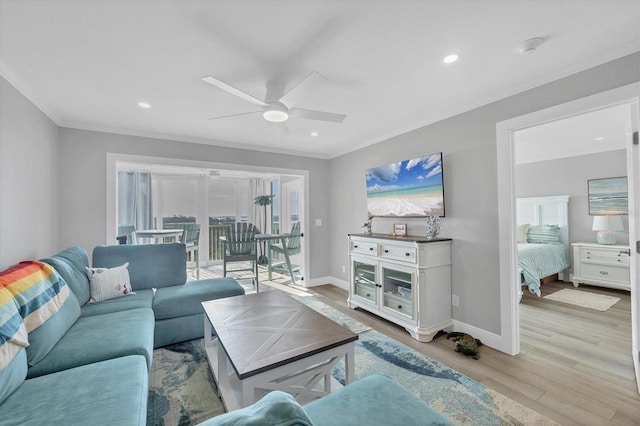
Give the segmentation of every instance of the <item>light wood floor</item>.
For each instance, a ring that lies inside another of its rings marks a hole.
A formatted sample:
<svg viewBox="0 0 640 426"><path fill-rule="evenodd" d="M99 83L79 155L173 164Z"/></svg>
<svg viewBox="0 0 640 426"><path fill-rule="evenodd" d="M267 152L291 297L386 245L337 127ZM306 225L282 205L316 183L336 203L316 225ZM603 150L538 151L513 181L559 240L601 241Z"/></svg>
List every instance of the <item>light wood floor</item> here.
<svg viewBox="0 0 640 426"><path fill-rule="evenodd" d="M640 398L635 382L631 358L630 301L628 292L580 285L580 290L620 297L620 301L605 313L550 301L526 293L521 304L521 355L509 356L485 346L481 346L481 359L475 360L453 351L455 344L442 336L429 343L420 343L409 337L408 333L396 325L360 309L351 310L346 305L347 292L330 284L311 288L320 300L354 317L373 328L439 361L563 425L640 425ZM543 296L563 288L573 288L570 283L556 282L543 285Z"/></svg>

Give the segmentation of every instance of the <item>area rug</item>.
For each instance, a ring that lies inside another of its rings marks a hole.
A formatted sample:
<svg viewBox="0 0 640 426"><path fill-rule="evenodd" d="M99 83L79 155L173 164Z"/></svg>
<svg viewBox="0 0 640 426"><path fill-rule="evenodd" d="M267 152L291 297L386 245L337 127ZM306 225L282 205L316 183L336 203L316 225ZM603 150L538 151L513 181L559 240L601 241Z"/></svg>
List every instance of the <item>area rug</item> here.
<svg viewBox="0 0 640 426"><path fill-rule="evenodd" d="M313 309L343 326L358 334L359 334L372 328L332 307L318 300L314 297L300 297L292 296L296 299Z"/></svg>
<svg viewBox="0 0 640 426"><path fill-rule="evenodd" d="M225 412L222 402L217 395L217 388L209 367L205 352L203 338L168 346L154 350L152 366L150 376L147 416L147 426L185 426L194 425L217 415Z"/></svg>
<svg viewBox="0 0 640 426"><path fill-rule="evenodd" d="M401 383L417 396L459 425L556 425L552 421L466 376L376 331L343 313L311 297L304 297L299 300L333 320L346 326L359 335L355 350L355 371L356 379L375 373L382 373ZM148 425L192 425L224 412L205 356L202 339L192 341L155 350L150 383ZM337 380L344 384L344 365L338 364L332 373Z"/></svg>
<svg viewBox="0 0 640 426"><path fill-rule="evenodd" d="M563 289L543 297L546 299L600 311L606 311L622 299L621 298L593 293L572 289Z"/></svg>
<svg viewBox="0 0 640 426"><path fill-rule="evenodd" d="M556 423L470 378L430 358L399 342L371 329L360 334L355 346L355 372L356 380L374 373L382 373L396 380L429 405L459 425L555 425ZM339 382L344 384L344 366L341 362L334 369L332 374Z"/></svg>

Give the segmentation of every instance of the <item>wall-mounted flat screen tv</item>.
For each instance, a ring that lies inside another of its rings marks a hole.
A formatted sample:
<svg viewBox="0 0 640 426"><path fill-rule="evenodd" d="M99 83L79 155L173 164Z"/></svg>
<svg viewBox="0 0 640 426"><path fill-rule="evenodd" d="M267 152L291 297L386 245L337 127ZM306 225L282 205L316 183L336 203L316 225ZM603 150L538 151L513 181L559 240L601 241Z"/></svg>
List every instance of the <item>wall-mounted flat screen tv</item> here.
<svg viewBox="0 0 640 426"><path fill-rule="evenodd" d="M442 165L442 153L437 153L373 168L366 170L367 204L369 216L380 217L424 217L434 213L441 217L445 216L444 199L444 187Z"/></svg>

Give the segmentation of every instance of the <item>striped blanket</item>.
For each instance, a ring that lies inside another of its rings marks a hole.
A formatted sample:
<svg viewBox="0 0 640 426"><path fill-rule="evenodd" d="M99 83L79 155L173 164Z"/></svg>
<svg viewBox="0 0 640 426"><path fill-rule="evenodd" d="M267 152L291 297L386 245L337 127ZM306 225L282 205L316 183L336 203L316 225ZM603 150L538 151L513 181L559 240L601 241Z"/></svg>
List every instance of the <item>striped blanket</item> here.
<svg viewBox="0 0 640 426"><path fill-rule="evenodd" d="M522 271L525 281L530 291L540 297L540 280L545 277L558 273L568 268L570 264L568 249L566 245L559 243L535 244L537 243L527 244L522 243L518 245L518 266Z"/></svg>
<svg viewBox="0 0 640 426"><path fill-rule="evenodd" d="M11 267L0 273L0 372L8 365L21 348L28 346L28 333L42 325L60 309L69 296L69 289L65 282L50 265L37 261L25 261Z"/></svg>

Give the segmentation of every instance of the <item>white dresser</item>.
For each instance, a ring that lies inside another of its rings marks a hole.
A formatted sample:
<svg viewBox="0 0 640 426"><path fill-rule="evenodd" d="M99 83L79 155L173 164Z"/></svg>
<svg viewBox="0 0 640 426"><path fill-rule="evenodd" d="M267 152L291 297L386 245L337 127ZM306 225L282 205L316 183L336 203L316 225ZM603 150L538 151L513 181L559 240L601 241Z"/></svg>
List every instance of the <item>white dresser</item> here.
<svg viewBox="0 0 640 426"><path fill-rule="evenodd" d="M348 304L350 308L359 307L404 327L414 339L424 342L431 341L437 332L452 325L451 314L451 239L441 239L429 240L419 237L392 237L385 234L351 234L349 238L350 275Z"/></svg>
<svg viewBox="0 0 640 426"><path fill-rule="evenodd" d="M625 290L630 290L629 260L630 256L630 250L628 246L618 245L603 245L595 243L580 242L572 244L573 250L574 273L571 278L572 283L576 288L580 283Z"/></svg>

